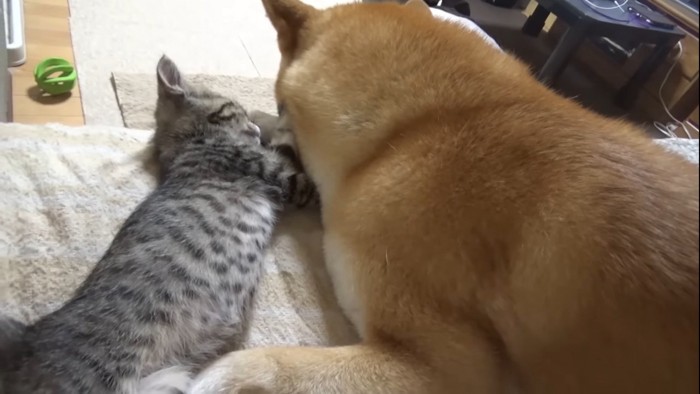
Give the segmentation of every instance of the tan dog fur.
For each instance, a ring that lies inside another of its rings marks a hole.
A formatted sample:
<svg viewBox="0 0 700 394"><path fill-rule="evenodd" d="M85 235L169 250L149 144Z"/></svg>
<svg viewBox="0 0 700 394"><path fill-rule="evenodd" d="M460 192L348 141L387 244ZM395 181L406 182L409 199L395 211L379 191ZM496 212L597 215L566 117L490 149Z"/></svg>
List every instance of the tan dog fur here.
<svg viewBox="0 0 700 394"><path fill-rule="evenodd" d="M327 263L341 304L364 337L360 345L336 348L269 348L231 353L203 373L192 392L339 393L501 393L512 387L527 393L698 393L698 168L662 151L628 123L603 118L539 85L524 65L456 26L435 20L418 4L350 4L319 11L294 0L262 0L279 37L282 60L277 87L278 100L284 103L294 126L303 162L321 190Z"/></svg>

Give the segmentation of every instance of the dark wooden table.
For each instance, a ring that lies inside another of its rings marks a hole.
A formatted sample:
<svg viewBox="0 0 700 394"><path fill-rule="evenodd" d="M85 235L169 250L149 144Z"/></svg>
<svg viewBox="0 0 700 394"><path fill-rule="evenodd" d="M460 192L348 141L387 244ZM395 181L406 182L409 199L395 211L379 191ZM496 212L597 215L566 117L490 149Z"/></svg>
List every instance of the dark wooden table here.
<svg viewBox="0 0 700 394"><path fill-rule="evenodd" d="M543 67L539 71L537 75L540 80L547 83L555 81L577 49L587 37L607 37L612 40L619 40L654 44L654 50L616 95L616 103L625 109L633 106L643 85L668 56L679 41L686 35L677 27L666 29L641 24L630 15L629 20L623 21L609 18L593 9L582 0L537 0L538 6L521 29L525 34L536 36L540 33L550 12L568 24L568 29L559 41ZM622 7L626 10L628 5L636 5L636 0L631 0ZM622 4L625 0L619 0Z"/></svg>

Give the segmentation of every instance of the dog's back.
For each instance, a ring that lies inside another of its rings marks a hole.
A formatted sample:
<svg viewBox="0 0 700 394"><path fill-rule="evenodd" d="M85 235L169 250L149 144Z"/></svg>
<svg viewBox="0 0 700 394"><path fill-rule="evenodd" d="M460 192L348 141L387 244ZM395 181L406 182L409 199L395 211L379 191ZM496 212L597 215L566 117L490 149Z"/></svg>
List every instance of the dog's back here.
<svg viewBox="0 0 700 394"><path fill-rule="evenodd" d="M322 202L326 259L339 301L364 337L362 345L344 348L265 349L235 354L221 362L231 372L220 379L233 387L270 387L269 392L500 393L508 377L525 393L694 393L698 391L698 167L661 149L630 124L601 117L560 96L538 82L523 64L455 25L437 21L415 0L408 6L385 4L352 4L319 11L294 0L262 0L277 32L283 59L276 90L291 119L304 166L319 187Z"/></svg>
<svg viewBox="0 0 700 394"><path fill-rule="evenodd" d="M627 392L692 391L697 389L698 325L698 167L662 150L631 125L594 114L540 85L521 62L488 46L481 38L403 6L388 5L343 5L309 21L300 33L299 49L278 82L278 96L288 103L304 163L322 190L326 232L344 246L328 259L350 263L361 297L367 301L363 315L368 336L388 335L427 357L450 387L468 387L473 378L458 358L509 364L532 392ZM389 269L383 276L365 256L386 256ZM475 358L481 345L491 349L493 357ZM409 314L394 305L412 305L423 313Z"/></svg>

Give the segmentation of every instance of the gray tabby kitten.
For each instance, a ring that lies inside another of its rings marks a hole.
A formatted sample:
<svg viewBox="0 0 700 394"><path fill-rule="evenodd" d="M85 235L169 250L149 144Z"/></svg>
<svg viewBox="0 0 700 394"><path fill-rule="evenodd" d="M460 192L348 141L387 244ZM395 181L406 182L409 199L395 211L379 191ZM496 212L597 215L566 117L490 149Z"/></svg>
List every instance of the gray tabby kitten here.
<svg viewBox="0 0 700 394"><path fill-rule="evenodd" d="M302 174L291 168L282 156L260 145L259 129L251 123L241 105L207 90L186 84L174 63L164 56L157 66L159 99L156 112L157 128L154 139L161 171L161 183L126 221L106 253L73 296L64 306L28 327L21 327L7 320L0 321L0 354L0 380L6 393L125 393L166 393L186 390L190 375L224 351L227 343L243 333L247 314L262 272L263 253L270 240L276 214L286 202L306 204L314 193ZM17 335L5 330L11 327Z"/></svg>

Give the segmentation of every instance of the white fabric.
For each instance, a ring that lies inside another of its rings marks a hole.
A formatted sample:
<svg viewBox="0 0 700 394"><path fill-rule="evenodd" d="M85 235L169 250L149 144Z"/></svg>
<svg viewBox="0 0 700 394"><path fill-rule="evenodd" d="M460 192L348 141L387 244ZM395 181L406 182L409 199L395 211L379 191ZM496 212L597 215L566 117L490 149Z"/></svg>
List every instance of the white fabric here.
<svg viewBox="0 0 700 394"><path fill-rule="evenodd" d="M476 34L481 37L491 45L496 48L501 49L494 39L485 32L475 23L469 19L465 18L459 17L448 12L435 8L431 8L431 11L434 17L456 23L464 27L465 29L475 33Z"/></svg>
<svg viewBox="0 0 700 394"><path fill-rule="evenodd" d="M32 126L0 123L0 286L0 313L28 322L59 307L70 295L105 251L122 222L156 184L145 161L147 154L146 145L151 136L149 131L93 126L74 128L56 125ZM246 348L270 345L341 345L356 342L358 337L338 306L323 261L321 247L322 230L317 212L299 211L283 216L265 262L266 273L257 298L249 334L242 346ZM664 140L661 144L697 162L698 141Z"/></svg>
<svg viewBox="0 0 700 394"><path fill-rule="evenodd" d="M156 185L145 159L148 155L147 143L152 134L148 131L96 126L77 128L56 125L32 126L0 123L0 267L0 313L28 322L57 308L69 297L107 248L119 227L135 207ZM322 229L317 211L292 211L281 218L271 247L265 259L265 275L258 293L250 331L242 347L254 347L268 345L336 345L354 343L356 334L337 305L323 261L321 246Z"/></svg>

